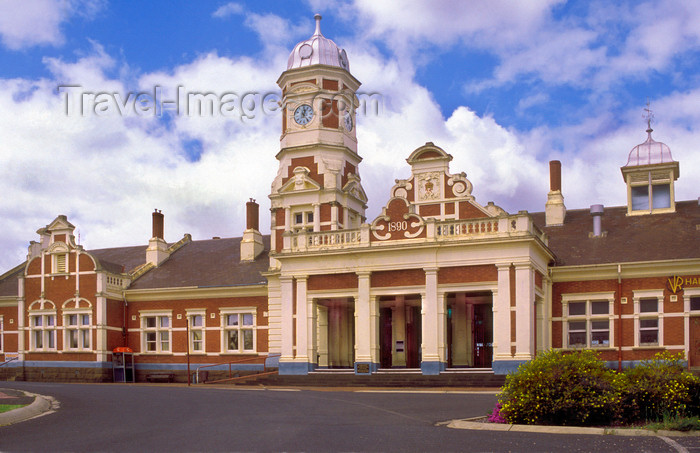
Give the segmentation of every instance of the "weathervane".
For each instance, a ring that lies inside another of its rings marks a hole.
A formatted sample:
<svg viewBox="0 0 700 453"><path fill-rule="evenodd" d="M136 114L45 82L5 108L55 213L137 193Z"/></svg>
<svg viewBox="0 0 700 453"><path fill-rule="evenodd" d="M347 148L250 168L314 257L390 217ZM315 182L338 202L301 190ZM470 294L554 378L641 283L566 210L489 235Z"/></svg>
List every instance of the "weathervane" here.
<svg viewBox="0 0 700 453"><path fill-rule="evenodd" d="M653 112L650 107L650 102L649 98L647 98L646 107L644 110L645 113L643 113L642 117L647 120L648 127L647 132L652 132L651 125L652 122L654 118L654 116Z"/></svg>

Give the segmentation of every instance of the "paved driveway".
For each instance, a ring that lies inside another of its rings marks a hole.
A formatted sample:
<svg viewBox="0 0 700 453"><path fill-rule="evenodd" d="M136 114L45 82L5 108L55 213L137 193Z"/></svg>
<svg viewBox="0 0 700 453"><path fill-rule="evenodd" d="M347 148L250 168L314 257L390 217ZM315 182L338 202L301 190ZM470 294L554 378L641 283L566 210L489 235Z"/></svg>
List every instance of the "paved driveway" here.
<svg viewBox="0 0 700 453"><path fill-rule="evenodd" d="M439 421L482 415L490 411L496 401L494 394L426 393L379 393L336 391L312 391L246 390L226 388L115 384L66 384L5 382L0 387L22 389L55 397L61 408L55 413L13 425L0 427L0 450L7 451L66 451L433 451L624 451L679 451L660 438L633 438L613 436L585 436L457 430L435 425ZM700 442L695 439L678 439L679 445L700 450Z"/></svg>

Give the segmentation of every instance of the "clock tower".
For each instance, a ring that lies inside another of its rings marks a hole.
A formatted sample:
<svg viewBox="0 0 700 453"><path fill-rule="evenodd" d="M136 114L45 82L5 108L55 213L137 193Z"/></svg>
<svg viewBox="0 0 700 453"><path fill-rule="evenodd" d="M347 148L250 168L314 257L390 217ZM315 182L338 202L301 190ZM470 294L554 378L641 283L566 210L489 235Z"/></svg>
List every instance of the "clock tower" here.
<svg viewBox="0 0 700 453"><path fill-rule="evenodd" d="M297 44L290 54L287 67L277 82L282 91L282 132L280 140L279 169L271 188L272 232L272 251L282 250L284 233L304 230L312 232L357 228L364 220L367 198L361 184L358 169L361 159L357 152L355 110L358 105L356 92L361 83L349 73L349 63L345 50L340 48L331 40L323 36L320 29L321 15L315 15L316 29L310 38Z"/></svg>

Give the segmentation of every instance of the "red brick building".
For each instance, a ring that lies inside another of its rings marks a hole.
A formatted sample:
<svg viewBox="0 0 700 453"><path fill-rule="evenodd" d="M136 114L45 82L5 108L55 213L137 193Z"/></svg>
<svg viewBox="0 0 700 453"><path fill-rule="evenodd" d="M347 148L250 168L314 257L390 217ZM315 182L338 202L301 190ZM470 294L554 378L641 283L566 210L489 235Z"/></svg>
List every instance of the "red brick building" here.
<svg viewBox="0 0 700 453"><path fill-rule="evenodd" d="M622 170L620 189L627 192L627 206L566 210L561 189L561 163L550 162L550 187L543 213L509 213L492 203L479 204L464 173L450 173L451 155L430 142L408 154L409 173L389 189L388 201L377 219L365 219L367 196L362 187L355 124L358 82L351 74L346 53L322 35L319 21L314 35L293 48L287 67L278 80L284 105L278 173L271 186L271 236L259 233L257 203L249 201L246 229L241 237L193 241L188 234L175 244L163 241L164 214L153 212L153 238L133 247L85 250L74 242L74 226L62 215L38 231L39 241L30 244L26 262L0 276L0 360L16 359L0 367L1 376L25 379L111 380L113 348L126 346L134 350L138 380L163 371L184 380L187 364L225 374L230 366L239 372L261 369L271 353L282 374L306 374L318 369L353 369L360 375L381 369L415 368L427 375L462 369L482 369L504 374L546 349L595 348L613 366L629 366L662 350L685 353L690 366L700 366L700 207L697 201L675 201L674 185L680 170L668 147L650 138L632 149Z"/></svg>

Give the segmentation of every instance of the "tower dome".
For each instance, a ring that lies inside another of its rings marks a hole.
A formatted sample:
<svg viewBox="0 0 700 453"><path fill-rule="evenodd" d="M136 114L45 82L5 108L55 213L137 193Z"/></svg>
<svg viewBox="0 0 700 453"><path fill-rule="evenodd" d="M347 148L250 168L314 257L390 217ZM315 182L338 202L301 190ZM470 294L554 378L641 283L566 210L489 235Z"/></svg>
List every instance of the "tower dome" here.
<svg viewBox="0 0 700 453"><path fill-rule="evenodd" d="M319 64L339 67L349 71L349 64L345 50L340 48L331 40L322 35L320 28L321 15L317 14L314 16L316 23L315 33L308 39L297 44L290 54L288 61L287 70L302 67Z"/></svg>
<svg viewBox="0 0 700 453"><path fill-rule="evenodd" d="M652 130L650 126L647 130L648 136L647 140L643 143L636 146L631 150L628 157L628 161L625 167L647 165L674 162L671 153L670 149L665 143L657 142L651 136Z"/></svg>

